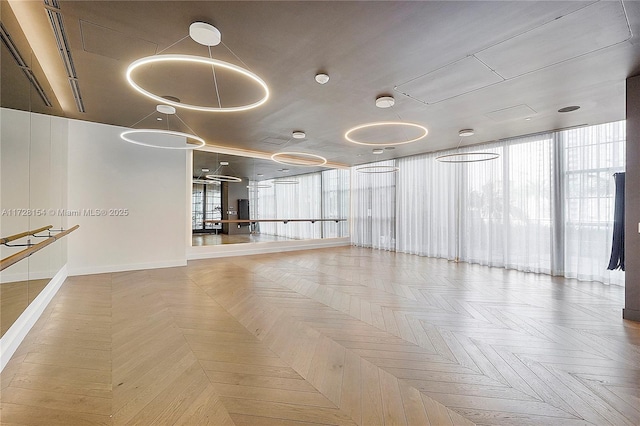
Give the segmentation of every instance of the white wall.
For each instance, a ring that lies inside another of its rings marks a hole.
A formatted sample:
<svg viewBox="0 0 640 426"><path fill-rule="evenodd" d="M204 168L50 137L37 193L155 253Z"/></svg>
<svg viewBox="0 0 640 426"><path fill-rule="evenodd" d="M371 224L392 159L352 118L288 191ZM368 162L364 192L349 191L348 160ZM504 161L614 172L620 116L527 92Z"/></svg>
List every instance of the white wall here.
<svg viewBox="0 0 640 426"><path fill-rule="evenodd" d="M69 226L80 224L80 229L74 233L68 241L69 261L69 274L74 275L186 265L185 248L187 215L189 206L184 202L187 198L187 151L156 149L123 142L119 136L124 128L69 119L68 180L68 207L70 211L80 211L80 216L67 217ZM102 209L107 211L107 216L87 216L84 209ZM127 209L128 216L114 216L109 214L112 209Z"/></svg>

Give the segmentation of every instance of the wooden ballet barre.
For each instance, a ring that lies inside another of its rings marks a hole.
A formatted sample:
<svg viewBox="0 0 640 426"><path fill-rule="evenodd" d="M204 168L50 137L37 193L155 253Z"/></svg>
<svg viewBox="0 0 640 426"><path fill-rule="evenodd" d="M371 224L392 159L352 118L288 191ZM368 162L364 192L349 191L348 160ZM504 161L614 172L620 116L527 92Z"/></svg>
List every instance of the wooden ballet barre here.
<svg viewBox="0 0 640 426"><path fill-rule="evenodd" d="M0 260L0 271L1 271L26 258L41 250L42 249L79 228L79 225L75 225L75 226L50 237L42 241L8 257Z"/></svg>
<svg viewBox="0 0 640 426"><path fill-rule="evenodd" d="M285 223L292 222L309 222L313 223L318 222L336 222L345 221L348 219L257 219L253 220L247 219L212 219L203 221L206 223L237 224L246 223L274 222L281 222Z"/></svg>
<svg viewBox="0 0 640 426"><path fill-rule="evenodd" d="M49 225L33 230L27 231L17 234L6 237L1 238L0 240L0 244L4 245L5 244L12 241L28 236L31 236L43 231L51 229L54 225Z"/></svg>

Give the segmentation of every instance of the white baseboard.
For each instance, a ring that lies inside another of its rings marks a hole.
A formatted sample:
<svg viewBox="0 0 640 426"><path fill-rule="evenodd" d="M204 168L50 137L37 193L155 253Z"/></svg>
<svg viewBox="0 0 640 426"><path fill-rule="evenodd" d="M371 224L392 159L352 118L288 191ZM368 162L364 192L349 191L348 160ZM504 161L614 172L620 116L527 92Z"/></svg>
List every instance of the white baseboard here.
<svg viewBox="0 0 640 426"><path fill-rule="evenodd" d="M69 268L69 276L87 275L107 273L121 272L141 270L167 268L172 267L187 266L187 259L178 259L176 260L131 264L112 265L89 267L73 267Z"/></svg>
<svg viewBox="0 0 640 426"><path fill-rule="evenodd" d="M14 323L0 339L0 372L2 371L17 349L57 292L67 277L67 265L64 265L55 275L40 293L27 307Z"/></svg>
<svg viewBox="0 0 640 426"><path fill-rule="evenodd" d="M352 245L348 236L343 238L333 238L309 240L283 241L264 242L256 243L230 244L207 246L192 246L187 249L187 259L191 260L252 255L279 252L306 250L331 247L346 246Z"/></svg>
<svg viewBox="0 0 640 426"><path fill-rule="evenodd" d="M27 271L29 272L13 273L8 274L4 272L0 275L0 283L10 283L15 282L32 280L49 279L51 278L51 271Z"/></svg>

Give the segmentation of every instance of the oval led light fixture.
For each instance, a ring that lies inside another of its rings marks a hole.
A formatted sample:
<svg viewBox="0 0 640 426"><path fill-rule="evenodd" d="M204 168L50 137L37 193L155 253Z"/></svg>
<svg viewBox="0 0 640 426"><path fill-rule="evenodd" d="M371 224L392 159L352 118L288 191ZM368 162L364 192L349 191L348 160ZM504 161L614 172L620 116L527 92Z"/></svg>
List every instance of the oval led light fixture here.
<svg viewBox="0 0 640 426"><path fill-rule="evenodd" d="M469 163L487 161L496 159L500 157L500 154L496 153L488 152L462 152L460 153L456 153L443 155L436 157L437 161L445 163Z"/></svg>
<svg viewBox="0 0 640 426"><path fill-rule="evenodd" d="M263 104L268 100L270 93L267 84L257 75L243 68L236 65L215 59L204 57L187 55L171 54L166 54L140 58L129 65L126 72L126 78L129 84L137 91L143 95L160 102L170 105L174 107L207 112L234 112L250 110ZM142 88L139 84L135 82L132 75L135 70L143 66L157 63L185 63L210 65L222 68L238 74L247 78L260 86L264 93L262 98L255 102L246 105L225 107L217 106L194 105L172 100L165 97L160 96Z"/></svg>
<svg viewBox="0 0 640 426"><path fill-rule="evenodd" d="M390 121L386 122L380 122L368 123L351 128L344 135L345 139L352 143L370 146L389 146L405 144L415 142L424 138L427 136L428 132L427 128L421 125L414 123L398 121ZM402 126L420 129L421 134L417 137L410 139L394 142L382 141L378 142L372 141L361 141L355 140L352 136L353 133L359 130L377 127L382 127L385 126Z"/></svg>
<svg viewBox="0 0 640 426"><path fill-rule="evenodd" d="M367 173L371 174L378 173L394 173L400 170L398 167L387 165L374 165L370 166L366 166L356 167L356 171L360 173Z"/></svg>
<svg viewBox="0 0 640 426"><path fill-rule="evenodd" d="M161 104L156 106L157 113L158 112L168 115L172 115L176 113L176 109L173 106Z"/></svg>
<svg viewBox="0 0 640 426"><path fill-rule="evenodd" d="M375 103L376 107L381 108L389 108L395 105L395 99L391 96L381 96L376 99Z"/></svg>
<svg viewBox="0 0 640 426"><path fill-rule="evenodd" d="M384 150L380 148L377 148L372 150L372 154L376 155L383 154L384 152Z"/></svg>
<svg viewBox="0 0 640 426"><path fill-rule="evenodd" d="M221 34L219 30L214 26L204 22L195 22L190 25L189 30L189 36L195 41L200 44L207 46L214 46L218 45L221 41Z"/></svg>
<svg viewBox="0 0 640 426"><path fill-rule="evenodd" d="M474 135L474 130L472 129L463 129L459 131L459 136L462 137L468 137Z"/></svg>
<svg viewBox="0 0 640 426"><path fill-rule="evenodd" d="M222 182L242 182L242 179L238 177L225 175L215 174L210 174L205 176L208 179L213 181Z"/></svg>
<svg viewBox="0 0 640 426"><path fill-rule="evenodd" d="M205 145L205 141L198 136L186 133L168 130L156 129L132 129L121 133L120 136L123 140L130 143L148 147L164 149L185 150L195 149ZM155 145L148 142L144 142L132 139L131 135L135 134L152 135L167 135L194 140L198 144L193 144L187 143L183 146L169 146Z"/></svg>
<svg viewBox="0 0 640 426"><path fill-rule="evenodd" d="M315 80L316 82L322 85L326 84L329 80L330 79L328 74L324 73L318 73L317 75L316 73Z"/></svg>
<svg viewBox="0 0 640 426"><path fill-rule="evenodd" d="M226 166L229 165L229 162L227 161L221 161L218 163L222 166Z"/></svg>
<svg viewBox="0 0 640 426"><path fill-rule="evenodd" d="M288 165L303 166L307 166L311 167L324 165L327 163L327 159L319 155L301 152L280 152L278 153L274 153L271 157L272 160L278 163Z"/></svg>
<svg viewBox="0 0 640 426"><path fill-rule="evenodd" d="M292 133L292 137L295 139L302 139L306 137L306 136L305 132L301 131L293 131Z"/></svg>

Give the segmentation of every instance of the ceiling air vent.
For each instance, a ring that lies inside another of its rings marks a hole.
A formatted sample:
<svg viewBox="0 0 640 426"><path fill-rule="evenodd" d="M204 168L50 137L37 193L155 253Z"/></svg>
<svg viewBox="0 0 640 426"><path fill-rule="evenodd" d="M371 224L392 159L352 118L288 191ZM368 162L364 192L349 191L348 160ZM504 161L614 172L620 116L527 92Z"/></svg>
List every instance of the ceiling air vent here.
<svg viewBox="0 0 640 426"><path fill-rule="evenodd" d="M23 72L47 107L52 107L51 103L32 70L26 63L3 24L0 21L0 37L4 45L5 45L19 67Z"/></svg>
<svg viewBox="0 0 640 426"><path fill-rule="evenodd" d="M74 63L71 54L71 50L64 27L63 17L60 11L58 0L44 0L44 5L50 21L60 55L63 61L72 92L79 112L84 113L85 111Z"/></svg>

